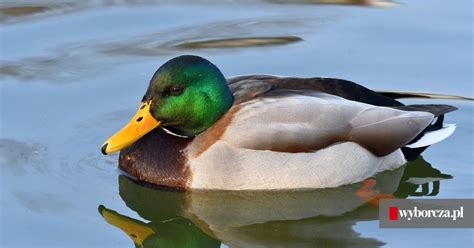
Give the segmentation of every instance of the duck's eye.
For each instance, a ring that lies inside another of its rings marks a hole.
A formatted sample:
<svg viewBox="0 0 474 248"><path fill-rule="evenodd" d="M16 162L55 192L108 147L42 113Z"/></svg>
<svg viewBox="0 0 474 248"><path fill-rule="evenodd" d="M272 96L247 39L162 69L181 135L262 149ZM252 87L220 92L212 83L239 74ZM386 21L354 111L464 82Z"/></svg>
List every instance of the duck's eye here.
<svg viewBox="0 0 474 248"><path fill-rule="evenodd" d="M170 89L170 95L172 95L176 96L181 94L184 88L183 86L177 85L176 86L172 86Z"/></svg>

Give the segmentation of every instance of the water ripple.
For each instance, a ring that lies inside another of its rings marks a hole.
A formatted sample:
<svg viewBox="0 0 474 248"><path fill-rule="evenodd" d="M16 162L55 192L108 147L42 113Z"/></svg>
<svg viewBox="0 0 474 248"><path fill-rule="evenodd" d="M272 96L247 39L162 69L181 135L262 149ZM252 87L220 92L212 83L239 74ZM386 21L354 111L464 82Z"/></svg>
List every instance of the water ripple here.
<svg viewBox="0 0 474 248"><path fill-rule="evenodd" d="M159 32L151 32L140 35L131 35L124 37L116 37L85 41L69 44L65 44L50 48L51 54L47 57L33 57L21 58L14 61L0 61L0 77L10 77L24 81L37 80L44 80L50 83L60 83L75 82L75 78L81 77L94 76L122 63L131 63L131 57L152 57L178 54L184 51L191 51L205 49L211 52L221 52L227 49L250 49L254 47L265 47L289 45L304 40L300 36L288 34L288 30L303 34L324 24L332 17L325 17L304 18L297 17L254 19L246 19L235 21L222 21L167 29Z"/></svg>

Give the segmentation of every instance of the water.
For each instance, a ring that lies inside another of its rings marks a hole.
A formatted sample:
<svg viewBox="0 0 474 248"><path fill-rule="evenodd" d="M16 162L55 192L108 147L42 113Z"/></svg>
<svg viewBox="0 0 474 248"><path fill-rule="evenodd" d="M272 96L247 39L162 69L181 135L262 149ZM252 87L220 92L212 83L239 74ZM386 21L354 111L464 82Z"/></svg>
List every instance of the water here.
<svg viewBox="0 0 474 248"><path fill-rule="evenodd" d="M181 54L196 54L207 58L216 64L226 76L260 73L297 76L328 76L348 79L375 89L425 91L473 97L472 3L467 0L405 1L382 8L364 5L336 5L316 4L312 1L208 1L198 4L189 1L123 1L37 1L33 6L15 0L0 3L1 79L0 132L1 206L0 245L6 247L133 247L132 239L145 245L220 247L253 247L376 246L445 246L468 247L473 244L473 231L466 229L379 229L377 219L378 209L357 196L360 184L333 189L300 192L220 194L167 192L136 183L122 176L117 168L117 156L102 157L99 148L103 141L127 122L137 107L152 74L164 61ZM459 124L456 133L445 141L429 148L424 154L424 159L399 170L377 176L377 189L400 197L421 198L472 198L474 193L473 176L473 128L474 108L472 102L435 100L460 108L447 116L447 122ZM435 176L446 178L423 186L406 183L403 179L410 175ZM115 227L107 222L98 211L99 205L101 211Z"/></svg>

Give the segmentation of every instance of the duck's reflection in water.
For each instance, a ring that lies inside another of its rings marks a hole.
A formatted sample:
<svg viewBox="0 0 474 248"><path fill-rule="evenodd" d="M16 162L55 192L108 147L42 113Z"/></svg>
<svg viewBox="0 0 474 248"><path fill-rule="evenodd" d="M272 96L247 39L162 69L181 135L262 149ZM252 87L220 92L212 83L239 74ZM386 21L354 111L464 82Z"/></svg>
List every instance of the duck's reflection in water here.
<svg viewBox="0 0 474 248"><path fill-rule="evenodd" d="M384 243L374 238L363 237L353 230L353 225L360 221L378 220L378 209L376 200L388 197L405 198L409 196L433 195L439 192L439 180L452 178L433 168L421 157L396 170L383 172L368 181L336 188L295 191L263 191L235 192L224 191L216 192L202 191L184 192L172 192L136 182L124 176L119 176L120 194L126 205L150 222L145 222L133 219L101 206L99 211L106 221L127 233L138 247L219 247L221 242L231 247L304 247L327 246L380 246ZM434 190L424 192L431 182ZM422 188L421 194L417 188Z"/></svg>

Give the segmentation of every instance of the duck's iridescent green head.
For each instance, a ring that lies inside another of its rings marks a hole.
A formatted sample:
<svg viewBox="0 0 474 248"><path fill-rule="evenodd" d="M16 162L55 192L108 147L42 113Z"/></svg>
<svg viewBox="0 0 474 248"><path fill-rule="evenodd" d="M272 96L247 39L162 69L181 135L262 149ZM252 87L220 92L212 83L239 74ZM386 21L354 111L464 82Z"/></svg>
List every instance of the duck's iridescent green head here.
<svg viewBox="0 0 474 248"><path fill-rule="evenodd" d="M162 122L163 126L171 127L182 135L190 136L194 136L202 132L215 123L230 107L233 101L233 96L224 77L217 67L207 60L200 57L190 55L177 57L169 61L159 68L152 78L148 89L144 97L143 101L152 101L150 111L153 117Z"/></svg>
<svg viewBox="0 0 474 248"><path fill-rule="evenodd" d="M233 96L224 77L217 67L207 60L197 56L184 55L171 59L159 68L154 74L138 111L129 124L105 142L101 151L106 154L125 148L153 129L161 125L175 133L186 136L196 136L211 126L232 106Z"/></svg>

